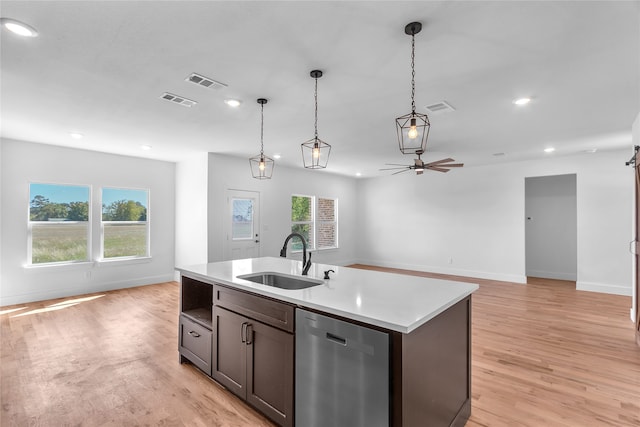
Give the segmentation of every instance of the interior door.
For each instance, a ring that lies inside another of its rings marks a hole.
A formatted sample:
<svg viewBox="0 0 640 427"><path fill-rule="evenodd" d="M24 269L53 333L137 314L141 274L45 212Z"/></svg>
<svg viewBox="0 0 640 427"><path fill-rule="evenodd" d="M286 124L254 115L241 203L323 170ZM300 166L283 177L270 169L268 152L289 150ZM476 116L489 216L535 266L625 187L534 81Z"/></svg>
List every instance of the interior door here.
<svg viewBox="0 0 640 427"><path fill-rule="evenodd" d="M260 206L260 194L257 192L236 190L227 190L227 217L225 221L226 226L225 255L226 259L230 260L259 257L260 255L260 214L259 210Z"/></svg>

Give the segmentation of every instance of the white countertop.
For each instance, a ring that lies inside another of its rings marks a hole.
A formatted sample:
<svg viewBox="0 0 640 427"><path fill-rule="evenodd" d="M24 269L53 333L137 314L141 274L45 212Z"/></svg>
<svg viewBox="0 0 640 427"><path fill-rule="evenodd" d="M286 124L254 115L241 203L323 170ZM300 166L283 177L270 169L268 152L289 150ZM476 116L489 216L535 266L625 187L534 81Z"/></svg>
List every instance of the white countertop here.
<svg viewBox="0 0 640 427"><path fill-rule="evenodd" d="M300 290L287 290L261 284L238 278L237 276L261 272L274 272L301 276L301 262L284 258L264 257L186 266L177 268L183 275L210 283L214 282L294 304L301 307L307 307L402 333L409 333L477 290L479 285L452 281L342 267L324 264L313 264L308 273L309 278L323 279L323 272L330 269L336 270L323 284Z"/></svg>

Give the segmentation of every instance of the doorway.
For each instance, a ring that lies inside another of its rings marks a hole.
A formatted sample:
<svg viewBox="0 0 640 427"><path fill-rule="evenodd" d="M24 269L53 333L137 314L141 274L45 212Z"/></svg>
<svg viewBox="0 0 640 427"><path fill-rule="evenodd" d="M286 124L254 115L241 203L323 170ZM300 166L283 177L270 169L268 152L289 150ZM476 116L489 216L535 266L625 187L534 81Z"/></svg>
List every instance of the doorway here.
<svg viewBox="0 0 640 427"><path fill-rule="evenodd" d="M576 174L560 175L525 178L525 252L526 276L552 279L577 281L577 215Z"/></svg>
<svg viewBox="0 0 640 427"><path fill-rule="evenodd" d="M224 242L224 256L226 260L230 260L260 257L260 193L251 191L235 190L227 190L226 195L227 206L225 218L225 232L226 238Z"/></svg>

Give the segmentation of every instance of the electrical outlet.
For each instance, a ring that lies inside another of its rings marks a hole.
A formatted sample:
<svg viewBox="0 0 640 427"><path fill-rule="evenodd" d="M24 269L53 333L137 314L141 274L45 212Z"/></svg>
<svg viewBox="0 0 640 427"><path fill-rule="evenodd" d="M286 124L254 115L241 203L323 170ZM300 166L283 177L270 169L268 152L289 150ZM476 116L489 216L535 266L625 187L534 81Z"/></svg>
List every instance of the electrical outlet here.
<svg viewBox="0 0 640 427"><path fill-rule="evenodd" d="M86 271L85 274L85 279L90 280L92 276L92 272L90 271Z"/></svg>
<svg viewBox="0 0 640 427"><path fill-rule="evenodd" d="M449 257L448 263L451 264L453 263L453 258L451 257Z"/></svg>

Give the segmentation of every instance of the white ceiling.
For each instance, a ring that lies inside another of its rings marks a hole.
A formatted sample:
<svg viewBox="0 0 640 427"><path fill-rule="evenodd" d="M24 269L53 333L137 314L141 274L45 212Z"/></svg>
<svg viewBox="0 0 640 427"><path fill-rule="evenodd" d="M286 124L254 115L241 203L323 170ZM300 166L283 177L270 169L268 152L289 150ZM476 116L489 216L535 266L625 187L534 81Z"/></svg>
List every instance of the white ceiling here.
<svg viewBox="0 0 640 427"><path fill-rule="evenodd" d="M410 111L410 37L403 33L406 23L422 21L424 30L416 36L416 103L421 113L426 105L445 100L457 110L452 113L430 115L432 124L425 161L451 156L469 166L626 147L631 145L630 126L640 110L640 2L504 1L407 2L325 1L253 2L179 1L1 1L0 15L28 23L39 30L38 38L22 38L1 29L1 137L173 161L196 152L219 152L248 158L260 152L260 111L256 98L266 97L264 133L265 153L283 155L278 163L302 167L299 144L313 137L313 81L308 72L320 68L325 74L318 82L319 137L333 146L327 172L372 176L390 173L377 171L387 162L411 164L413 157L401 155L397 147L394 119ZM206 89L184 80L193 71L229 85L221 90ZM197 106L187 108L159 99L166 91L198 101ZM534 98L526 107L516 107L511 101L524 95ZM243 104L235 110L222 103L225 98L240 98ZM81 141L70 138L71 130L85 134ZM557 148L553 155L542 152L548 145ZM152 151L140 150L142 144L152 145Z"/></svg>

